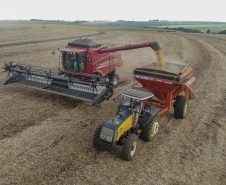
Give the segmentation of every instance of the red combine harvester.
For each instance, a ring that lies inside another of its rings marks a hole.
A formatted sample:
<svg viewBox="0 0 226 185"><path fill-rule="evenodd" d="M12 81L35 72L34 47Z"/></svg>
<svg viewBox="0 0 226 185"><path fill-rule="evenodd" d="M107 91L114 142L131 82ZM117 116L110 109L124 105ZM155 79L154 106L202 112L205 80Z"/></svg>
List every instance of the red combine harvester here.
<svg viewBox="0 0 226 185"><path fill-rule="evenodd" d="M16 62L10 62L9 64L5 64L5 71L9 72L8 76L4 84L15 83L31 87L54 92L56 93L92 101L92 105L98 104L105 100L109 99L113 94L113 87L117 85L119 81L119 77L116 73L116 67L122 67L124 62L121 57L121 53L118 51L150 47L155 50L160 49L157 42L150 42L146 43L122 46L122 47L107 48L107 47L97 43L91 39L85 38L80 38L70 43L63 49L58 49L61 53L59 65L59 69L52 69L29 65ZM56 54L54 50L52 54Z"/></svg>

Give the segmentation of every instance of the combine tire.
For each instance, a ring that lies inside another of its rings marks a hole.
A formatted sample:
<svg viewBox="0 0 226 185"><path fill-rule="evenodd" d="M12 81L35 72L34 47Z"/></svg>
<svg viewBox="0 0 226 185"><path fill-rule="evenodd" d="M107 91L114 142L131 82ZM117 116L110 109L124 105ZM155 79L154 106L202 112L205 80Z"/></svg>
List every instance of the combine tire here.
<svg viewBox="0 0 226 185"><path fill-rule="evenodd" d="M114 74L111 78L110 82L111 82L112 87L116 87L118 85L119 81L119 76L116 74Z"/></svg>
<svg viewBox="0 0 226 185"><path fill-rule="evenodd" d="M139 139L137 135L133 133L129 134L125 140L121 153L121 158L128 161L131 161L134 157L136 153L137 149L138 141Z"/></svg>
<svg viewBox="0 0 226 185"><path fill-rule="evenodd" d="M143 131L141 132L140 137L143 140L149 142L151 141L158 131L159 125L159 116L157 115L153 117L145 126Z"/></svg>
<svg viewBox="0 0 226 185"><path fill-rule="evenodd" d="M186 116L188 107L188 103L186 101L185 96L178 96L176 99L176 101L174 105L174 117L177 119L184 119Z"/></svg>
<svg viewBox="0 0 226 185"><path fill-rule="evenodd" d="M99 139L100 139L100 135L102 128L103 125L102 124L98 126L95 131L93 137L93 145L95 149L100 150Z"/></svg>

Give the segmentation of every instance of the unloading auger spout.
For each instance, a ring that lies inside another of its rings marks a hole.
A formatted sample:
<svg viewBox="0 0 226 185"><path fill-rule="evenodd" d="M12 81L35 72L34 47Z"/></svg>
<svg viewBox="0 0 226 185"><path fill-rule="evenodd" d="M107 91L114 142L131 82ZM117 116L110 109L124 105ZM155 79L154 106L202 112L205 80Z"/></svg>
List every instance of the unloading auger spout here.
<svg viewBox="0 0 226 185"><path fill-rule="evenodd" d="M101 54L104 53L120 51L127 50L138 49L140 48L151 47L155 52L157 59L158 66L160 70L164 70L167 71L166 65L165 63L165 59L163 53L159 44L157 41L153 41L155 42L150 42L138 44L132 44L119 47L109 48L104 48L99 50L100 55Z"/></svg>

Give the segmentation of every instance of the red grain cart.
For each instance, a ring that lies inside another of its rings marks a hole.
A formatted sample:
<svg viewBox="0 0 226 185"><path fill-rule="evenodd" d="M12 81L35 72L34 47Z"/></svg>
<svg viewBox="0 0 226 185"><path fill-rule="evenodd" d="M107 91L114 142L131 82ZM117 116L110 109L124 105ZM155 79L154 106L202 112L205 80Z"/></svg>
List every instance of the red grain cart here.
<svg viewBox="0 0 226 185"><path fill-rule="evenodd" d="M155 98L145 100L145 105L151 105L151 104L160 109L158 116L169 110L174 108L174 114L175 118L183 119L186 115L188 105L187 102L188 100L195 99L195 95L190 86L196 81L196 77L194 75L194 71L189 65L185 65L173 63L166 63L166 67L167 71L160 70L156 62L151 64L144 67L135 69L133 77L141 84L143 89L150 91L154 94Z"/></svg>

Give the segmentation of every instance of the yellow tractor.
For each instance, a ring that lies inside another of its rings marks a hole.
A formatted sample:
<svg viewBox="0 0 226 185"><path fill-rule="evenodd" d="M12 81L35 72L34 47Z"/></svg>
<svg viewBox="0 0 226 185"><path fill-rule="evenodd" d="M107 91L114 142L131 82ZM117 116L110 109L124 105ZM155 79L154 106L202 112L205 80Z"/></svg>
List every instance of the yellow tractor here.
<svg viewBox="0 0 226 185"><path fill-rule="evenodd" d="M122 145L121 158L129 161L133 159L136 153L139 137L145 141L150 141L154 137L158 130L159 125L157 112L158 113L160 109L150 104L154 95L152 92L142 89L136 88L132 88L122 93L123 97L122 101L118 108L116 115L113 119L108 120L106 123L102 124L97 127L93 136L93 146L97 149L106 151L113 152L116 145Z"/></svg>

